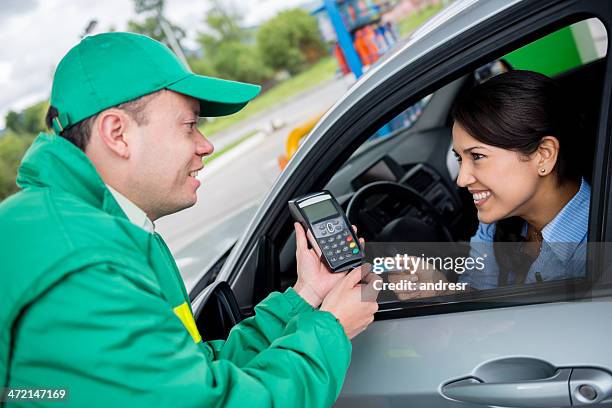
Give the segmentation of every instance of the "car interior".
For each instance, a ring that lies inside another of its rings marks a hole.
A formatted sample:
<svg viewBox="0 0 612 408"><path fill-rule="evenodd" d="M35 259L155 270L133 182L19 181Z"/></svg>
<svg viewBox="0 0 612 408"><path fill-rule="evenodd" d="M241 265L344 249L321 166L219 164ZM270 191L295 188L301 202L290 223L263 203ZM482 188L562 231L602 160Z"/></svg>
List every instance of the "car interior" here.
<svg viewBox="0 0 612 408"><path fill-rule="evenodd" d="M372 242L466 242L475 233L478 223L472 197L467 190L456 185L458 167L451 153L452 138L451 133L452 122L450 112L454 101L461 92L513 66L502 57L444 86L419 102L417 113L412 106L413 122L383 135L375 134L358 148L325 185L325 189L332 192L347 214L349 220L358 227L358 235ZM581 161L584 176L587 181L591 180L594 146L603 86L606 59L605 55L561 72L553 76L575 102L575 112L583 123L584 135L576 135L584 140L584 151L576 154L576 159ZM278 261L280 290L296 282L295 238L291 229L280 251Z"/></svg>

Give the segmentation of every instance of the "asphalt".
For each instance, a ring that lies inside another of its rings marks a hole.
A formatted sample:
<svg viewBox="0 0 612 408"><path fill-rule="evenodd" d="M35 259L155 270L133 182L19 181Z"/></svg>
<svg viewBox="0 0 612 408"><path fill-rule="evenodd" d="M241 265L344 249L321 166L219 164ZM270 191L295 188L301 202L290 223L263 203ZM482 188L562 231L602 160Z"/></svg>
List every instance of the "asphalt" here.
<svg viewBox="0 0 612 408"><path fill-rule="evenodd" d="M216 135L213 141L217 150L252 131L258 131L256 134L205 166L198 177L202 183L198 191L198 201L193 207L165 217L156 222L156 229L164 238L174 254L193 242L210 230L247 207L255 205L261 201L269 190L280 173L277 158L284 153L287 136L292 129L330 108L350 87L350 79L332 79L298 95L276 107L246 120ZM281 121L285 124L281 129L271 130L271 121Z"/></svg>

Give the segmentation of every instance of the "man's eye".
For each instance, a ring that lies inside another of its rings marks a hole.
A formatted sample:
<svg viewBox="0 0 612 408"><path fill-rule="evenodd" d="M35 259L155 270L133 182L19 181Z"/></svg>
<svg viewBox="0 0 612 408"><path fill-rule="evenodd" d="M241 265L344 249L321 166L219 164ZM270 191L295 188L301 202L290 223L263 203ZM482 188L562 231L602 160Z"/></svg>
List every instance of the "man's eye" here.
<svg viewBox="0 0 612 408"><path fill-rule="evenodd" d="M192 130L196 127L197 123L198 122L189 122L185 124L188 125L191 130Z"/></svg>

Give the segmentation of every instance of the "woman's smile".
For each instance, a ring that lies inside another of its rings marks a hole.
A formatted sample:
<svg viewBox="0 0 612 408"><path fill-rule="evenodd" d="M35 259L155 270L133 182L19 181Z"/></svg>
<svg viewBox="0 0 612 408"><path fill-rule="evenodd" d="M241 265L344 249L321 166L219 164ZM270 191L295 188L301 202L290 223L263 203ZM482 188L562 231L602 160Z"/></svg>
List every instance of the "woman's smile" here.
<svg viewBox="0 0 612 408"><path fill-rule="evenodd" d="M471 191L474 203L477 206L479 206L486 202L491 195L491 191L487 190L480 190L478 191Z"/></svg>

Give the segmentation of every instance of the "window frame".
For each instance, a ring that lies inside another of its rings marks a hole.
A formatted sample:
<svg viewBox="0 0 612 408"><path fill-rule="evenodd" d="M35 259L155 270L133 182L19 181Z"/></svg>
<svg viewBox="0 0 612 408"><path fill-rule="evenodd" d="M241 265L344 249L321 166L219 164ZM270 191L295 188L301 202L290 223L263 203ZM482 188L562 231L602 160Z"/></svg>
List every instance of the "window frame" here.
<svg viewBox="0 0 612 408"><path fill-rule="evenodd" d="M376 90L360 101L327 130L326 135L305 154L324 162L332 155L330 147L342 150L332 158L337 164L318 169L311 166L303 166L293 176L302 181L290 183L271 193L275 200L265 213L258 214L259 232L246 237L235 250L243 248L265 248L261 251L256 250L237 263L233 274L229 274L230 284L243 287L241 280L247 282L262 278L268 283L260 286L250 300L261 298L264 293L279 288L277 238L288 236L291 224L285 198L322 188L325 183L354 150L350 146L363 142L382 125L418 100L485 63L570 24L593 17L598 18L609 32L611 8L604 0L576 1L524 2L534 6L533 10L520 3L454 38L445 49L437 49L421 58L409 67L388 78ZM529 304L568 301L568 289L578 297L591 291L590 285L574 284L565 280L538 285L537 289L498 288L479 295L475 301L468 300L424 305L420 307L381 307L376 319L417 316ZM609 139L610 123L611 68L608 45L606 57L606 72L597 140L597 155L592 187L592 196L589 221L589 241L597 242L602 240L605 230L608 199L609 185ZM491 33L483 40L482 32ZM533 294L538 294L538 301L533 300ZM507 21L519 21L511 25ZM450 64L454 69L445 69ZM251 276L241 278L245 273ZM592 265L596 269L602 265Z"/></svg>
<svg viewBox="0 0 612 408"><path fill-rule="evenodd" d="M612 295L612 276L605 275L605 265L612 263L612 257L605 253L606 246L596 247L597 254L588 260L587 272L591 279L568 279L527 285L503 287L456 296L438 301L434 298L420 302L404 302L400 301L381 304L375 320L380 320L461 312L568 301L585 300ZM599 242L612 241L612 208L609 204L612 200L610 169L612 158L610 126L611 112L611 100L612 65L609 58L610 48L610 40L605 58L605 72L595 151L591 200L589 212L589 226L587 242ZM512 44L521 44L512 49L526 45L557 30L590 18L598 18L606 29L606 33L609 39L610 20L605 18L602 7L586 7L584 3L561 10L558 14L550 16L540 24L534 25L532 29L515 39L499 47L498 50L507 49ZM507 54L498 52L488 53L490 61ZM474 62L465 64L460 70L475 66ZM607 277L608 281L598 282L602 277Z"/></svg>

